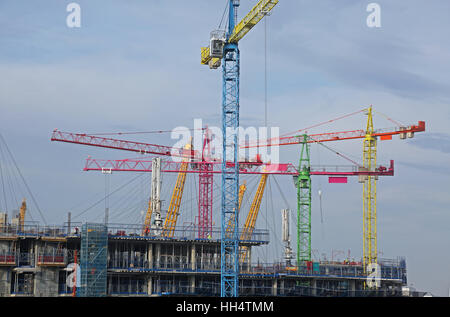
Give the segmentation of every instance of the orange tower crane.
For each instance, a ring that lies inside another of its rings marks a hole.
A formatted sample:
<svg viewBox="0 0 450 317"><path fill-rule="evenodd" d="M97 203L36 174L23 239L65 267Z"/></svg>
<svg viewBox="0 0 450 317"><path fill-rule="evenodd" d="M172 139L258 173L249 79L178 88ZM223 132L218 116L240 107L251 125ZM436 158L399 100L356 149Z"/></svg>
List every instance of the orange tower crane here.
<svg viewBox="0 0 450 317"><path fill-rule="evenodd" d="M246 219L244 227L240 239L241 241L250 240L254 230L257 218L260 208L268 176L268 174L262 174L261 178L250 209ZM239 252L240 256L239 259L241 264L245 262L248 255L248 246L241 246Z"/></svg>
<svg viewBox="0 0 450 317"><path fill-rule="evenodd" d="M162 232L162 236L172 238L174 235L175 229L179 213L181 202L183 192L186 178L186 172L188 168L189 160L188 158L183 158L183 162L182 162L175 186L171 199L168 210L164 223ZM186 151L191 149L191 144L187 144L185 147Z"/></svg>

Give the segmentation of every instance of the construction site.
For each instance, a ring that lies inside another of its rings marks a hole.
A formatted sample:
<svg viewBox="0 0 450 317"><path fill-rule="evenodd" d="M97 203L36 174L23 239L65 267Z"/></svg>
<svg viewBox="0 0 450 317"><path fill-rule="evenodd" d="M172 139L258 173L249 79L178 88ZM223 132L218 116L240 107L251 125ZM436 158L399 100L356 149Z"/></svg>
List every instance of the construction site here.
<svg viewBox="0 0 450 317"><path fill-rule="evenodd" d="M81 233L76 234L73 226L81 225L75 223L59 227L44 227L29 225L22 228L12 226L2 227L0 248L1 296L151 296L177 295L194 296L220 296L220 274L221 260L220 229L215 229L210 239L198 239L198 231L191 228L180 228L173 232L173 238L151 235L142 235L142 227L129 225L111 226L87 223L80 226ZM289 267L283 262L268 264L249 264L252 256L249 251L249 258L239 266L239 296L402 296L402 287L406 282L406 264L403 259L387 260L383 259L378 261L381 266L381 285L376 291L365 289L367 276L361 263L323 262L306 262L294 267L294 260ZM269 243L268 232L256 229L248 240L240 242L240 246L249 250Z"/></svg>
<svg viewBox="0 0 450 317"><path fill-rule="evenodd" d="M207 125L200 128L201 142L190 140L180 148L92 134L64 132L56 128L51 135L52 146L82 146L138 154L143 157L123 160L87 158L83 173L90 171L107 177L116 173L148 175L151 181L146 188L147 206L141 223L113 223L109 221L109 210L105 203L104 219L95 222L71 220L71 213L67 213L67 221L59 225L50 225L28 220L27 205L32 197L24 198L15 215L0 211L0 296L32 297L179 296L235 297L250 296L373 297L422 296L408 289L407 265L405 257L385 258L379 256L377 221L377 180L394 176L395 160L379 165L377 154L379 141L401 142L425 131L424 120L403 126L392 120L396 127L379 129L374 127L375 106L367 105L353 113L319 123L276 138L245 141L239 140L239 117L240 51L237 44L269 14L276 14L279 0L261 0L238 22L239 0L227 0L226 26L212 32L207 46L201 48L201 65L222 72L222 156L215 155L212 146L215 139ZM340 259L326 259L314 256L312 230L317 227L312 222L312 183L315 177L327 178L329 184L345 184L353 178L361 185L361 217L362 237L356 237L363 245L356 258L348 256ZM268 181L272 177L288 177L296 190L296 197L285 198L281 188L279 196L295 205L292 210L278 204L267 207L282 230L274 235L268 228L257 228L257 222ZM361 115L362 129L311 134L306 131L349 117ZM297 163L284 163L269 161L259 154L258 150L279 147L281 152L288 146L300 148ZM346 161L349 165L315 165L311 158L311 145L317 146ZM187 213L183 200L188 177L193 177L194 187L192 194L195 211L190 220L179 216ZM254 253L274 244L282 246L281 257L262 262ZM359 163L334 148L334 144L348 141L357 143ZM172 188L169 200L162 198L162 184ZM240 150L256 149L256 156L241 157ZM174 175L176 182L167 183L164 175ZM252 192L246 176L256 180ZM113 194L107 192L102 203ZM244 199L250 201L244 208Z"/></svg>

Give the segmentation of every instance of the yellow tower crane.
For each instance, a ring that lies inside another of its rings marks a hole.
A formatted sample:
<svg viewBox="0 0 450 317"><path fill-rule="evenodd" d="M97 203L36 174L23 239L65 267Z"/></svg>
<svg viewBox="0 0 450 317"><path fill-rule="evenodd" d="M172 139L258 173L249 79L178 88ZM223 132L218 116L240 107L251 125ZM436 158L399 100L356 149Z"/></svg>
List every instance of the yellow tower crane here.
<svg viewBox="0 0 450 317"><path fill-rule="evenodd" d="M144 222L144 226L142 232L143 235L148 235L150 231L151 220L153 208L152 200L150 199L149 198L148 206L145 219Z"/></svg>
<svg viewBox="0 0 450 317"><path fill-rule="evenodd" d="M21 205L19 215L19 228L20 232L23 232L24 230L24 226L26 211L27 207L26 203L26 199L24 198Z"/></svg>
<svg viewBox="0 0 450 317"><path fill-rule="evenodd" d="M257 24L272 10L279 1L280 0L260 0L244 18L235 27L233 31L228 40L229 43L237 43ZM207 47L201 47L201 64L205 65L209 65L211 69L217 69L221 64L221 57L215 57L215 54L212 54L211 49L211 45ZM220 50L222 48L217 48Z"/></svg>
<svg viewBox="0 0 450 317"><path fill-rule="evenodd" d="M171 198L167 214L164 223L162 231L162 236L172 238L174 234L182 198L186 177L186 172L188 168L189 158L183 158L183 159L174 189ZM185 145L185 150L191 150L192 146L191 142Z"/></svg>
<svg viewBox="0 0 450 317"><path fill-rule="evenodd" d="M241 186L240 185L239 194L239 210L240 210L243 199L243 197L245 193L247 188L246 183L246 182L245 180Z"/></svg>
<svg viewBox="0 0 450 317"><path fill-rule="evenodd" d="M248 213L241 237L241 240L247 240L251 239L255 226L257 217L259 212L261 203L265 188L267 179L269 174L262 174L261 178L250 209L249 213ZM245 246L240 247L239 255L240 263L244 263L247 257L248 252L248 248L249 247Z"/></svg>
<svg viewBox="0 0 450 317"><path fill-rule="evenodd" d="M245 180L241 186L240 184L239 191L239 211L240 211L243 198L247 188ZM231 235L234 230L235 222L234 216L230 218L230 219L227 226L226 233L228 237Z"/></svg>
<svg viewBox="0 0 450 317"><path fill-rule="evenodd" d="M369 175L365 177L363 184L363 266L365 271L368 264L377 264L377 224L376 201L376 186L377 176L371 176ZM372 107L368 107L367 112L368 118L367 122L366 135L363 144L363 168L369 171L373 171L376 169L377 155L377 141L373 134L374 133Z"/></svg>

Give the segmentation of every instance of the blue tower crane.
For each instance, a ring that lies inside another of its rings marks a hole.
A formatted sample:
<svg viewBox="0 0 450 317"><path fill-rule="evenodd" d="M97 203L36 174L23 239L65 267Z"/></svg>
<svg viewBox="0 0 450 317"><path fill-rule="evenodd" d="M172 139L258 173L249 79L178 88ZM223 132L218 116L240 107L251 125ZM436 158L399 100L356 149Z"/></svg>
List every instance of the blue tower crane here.
<svg viewBox="0 0 450 317"><path fill-rule="evenodd" d="M228 29L211 32L210 45L201 49L201 64L208 65L212 69L218 69L222 64L223 76L222 119L223 147L222 174L221 226L221 297L237 297L239 293L239 237L238 233L239 191L239 163L238 158L239 144L238 139L239 117L239 106L240 54L238 43L253 27L261 21L264 16L270 12L279 0L260 0L246 16L237 25L237 11L241 0L228 0ZM230 221L234 221L233 232L227 234L227 226Z"/></svg>

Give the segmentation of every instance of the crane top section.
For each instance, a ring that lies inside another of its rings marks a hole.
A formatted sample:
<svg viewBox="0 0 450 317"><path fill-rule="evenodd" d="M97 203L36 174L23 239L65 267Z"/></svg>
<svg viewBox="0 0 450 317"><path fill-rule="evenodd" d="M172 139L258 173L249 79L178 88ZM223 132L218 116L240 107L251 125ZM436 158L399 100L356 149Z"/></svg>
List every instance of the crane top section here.
<svg viewBox="0 0 450 317"><path fill-rule="evenodd" d="M142 154L154 154L156 155L195 158L201 154L191 148L189 144L189 149L185 148L178 148L167 146L138 142L107 138L84 134L78 134L60 131L55 129L52 134L51 141L55 141L71 143L105 148L129 151L136 152Z"/></svg>
<svg viewBox="0 0 450 317"><path fill-rule="evenodd" d="M242 19L240 23L236 25L233 32L229 37L228 42L231 43L237 43L257 24L261 21L263 17L271 11L280 0L260 0L246 16Z"/></svg>
<svg viewBox="0 0 450 317"><path fill-rule="evenodd" d="M355 130L338 132L315 134L308 135L307 143L317 143L335 141L357 139L365 138L369 136L373 138L379 137L383 140L389 139L395 135L399 135L400 139L413 138L415 133L425 131L425 121L419 121L417 125L387 129L371 130L368 127L368 131L360 130ZM304 142L304 135L295 135L297 136L281 137L277 140L266 140L268 142L260 141L259 144L253 143L244 144L241 148L265 147L285 145L289 145L300 144Z"/></svg>
<svg viewBox="0 0 450 317"><path fill-rule="evenodd" d="M263 17L271 11L280 0L260 0L244 18L235 26L236 18L237 6L239 6L239 1L232 0L234 1L230 1L229 20L229 29L227 34L225 31L214 31L211 33L210 46L201 48L201 64L205 65L209 65L211 69L215 69L219 67L221 63L220 61L223 55L223 50L226 43L236 44L256 25L261 21Z"/></svg>

